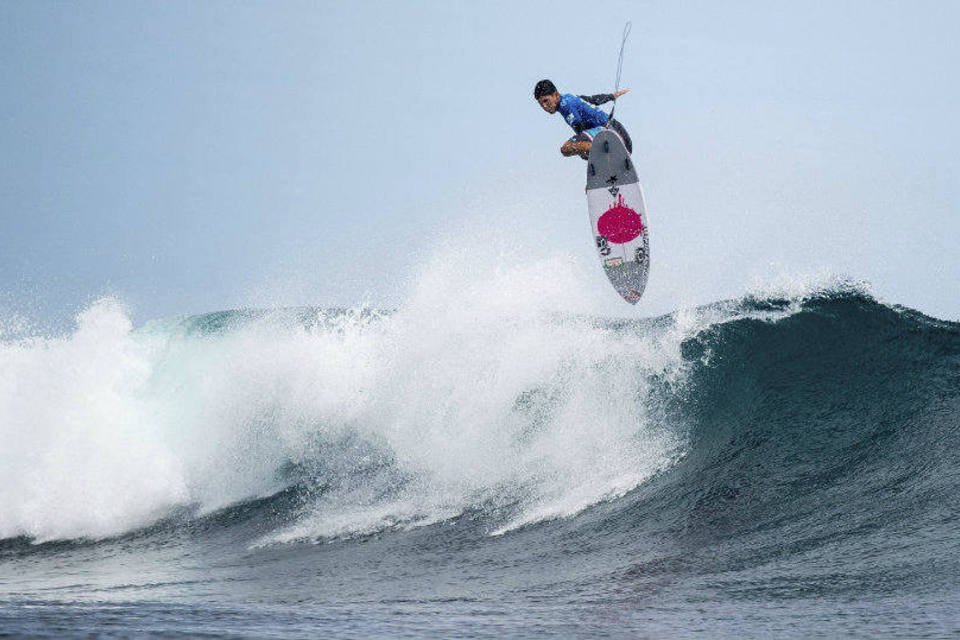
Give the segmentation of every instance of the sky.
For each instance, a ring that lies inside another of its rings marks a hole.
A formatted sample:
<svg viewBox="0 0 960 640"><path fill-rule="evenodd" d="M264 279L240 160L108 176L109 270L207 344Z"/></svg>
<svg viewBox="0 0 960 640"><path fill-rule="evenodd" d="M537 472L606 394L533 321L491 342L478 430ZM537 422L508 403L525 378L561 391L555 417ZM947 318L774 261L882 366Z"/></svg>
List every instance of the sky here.
<svg viewBox="0 0 960 640"><path fill-rule="evenodd" d="M617 116L629 129L650 215L652 268L646 299L633 309L605 289L596 313L644 316L743 295L763 284L833 275L867 281L879 298L943 318L960 320L960 161L958 4L946 2L606 2L591 8L581 2L190 2L6 0L0 4L0 312L49 325L64 322L102 295L121 299L137 320L252 306L400 306L423 264L452 234L475 241L477 255L497 255L495 229L532 249L502 255L506 263L559 254L591 265L595 260L583 192L584 163L557 153L570 132L560 117L543 113L531 97L535 81L548 76L566 93L611 92L624 21L633 21L620 83L632 91L618 103ZM597 265L590 283L608 287ZM483 261L466 251L462 268Z"/></svg>

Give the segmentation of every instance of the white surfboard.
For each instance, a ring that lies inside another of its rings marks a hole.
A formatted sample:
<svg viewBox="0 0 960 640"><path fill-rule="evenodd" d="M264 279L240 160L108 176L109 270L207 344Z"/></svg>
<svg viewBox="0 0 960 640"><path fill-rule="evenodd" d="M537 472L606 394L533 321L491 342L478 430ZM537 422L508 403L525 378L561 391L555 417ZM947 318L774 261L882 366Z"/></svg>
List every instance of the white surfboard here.
<svg viewBox="0 0 960 640"><path fill-rule="evenodd" d="M647 215L639 182L631 157L619 136L613 131L605 129L594 137L588 159L586 192L592 232L603 269L614 288L628 303L635 304L641 298L647 283L649 268L649 244Z"/></svg>

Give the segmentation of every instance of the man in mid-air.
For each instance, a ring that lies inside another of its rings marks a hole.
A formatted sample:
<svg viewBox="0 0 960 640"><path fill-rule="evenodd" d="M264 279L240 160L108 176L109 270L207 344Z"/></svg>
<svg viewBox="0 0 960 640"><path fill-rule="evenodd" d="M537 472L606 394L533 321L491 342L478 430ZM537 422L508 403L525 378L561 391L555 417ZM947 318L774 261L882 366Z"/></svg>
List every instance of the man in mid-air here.
<svg viewBox="0 0 960 640"><path fill-rule="evenodd" d="M604 128L613 129L621 138L628 151L632 154L632 142L628 133L621 123L593 105L599 105L615 100L630 90L622 89L612 94L600 94L592 96L578 96L570 94L560 94L555 85L549 80L545 79L538 82L534 89L534 97L546 112L552 114L559 111L569 125L573 128L575 135L567 140L560 149L561 154L568 157L578 155L586 161L588 157L593 138Z"/></svg>

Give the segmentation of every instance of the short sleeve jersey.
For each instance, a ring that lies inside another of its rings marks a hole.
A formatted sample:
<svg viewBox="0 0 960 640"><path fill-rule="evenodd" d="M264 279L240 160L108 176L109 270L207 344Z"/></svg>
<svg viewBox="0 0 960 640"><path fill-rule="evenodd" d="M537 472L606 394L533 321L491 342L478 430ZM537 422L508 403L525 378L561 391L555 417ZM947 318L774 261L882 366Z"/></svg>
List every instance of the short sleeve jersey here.
<svg viewBox="0 0 960 640"><path fill-rule="evenodd" d="M593 106L580 97L572 94L562 94L557 109L575 132L579 133L585 130L605 125L609 117L605 112Z"/></svg>

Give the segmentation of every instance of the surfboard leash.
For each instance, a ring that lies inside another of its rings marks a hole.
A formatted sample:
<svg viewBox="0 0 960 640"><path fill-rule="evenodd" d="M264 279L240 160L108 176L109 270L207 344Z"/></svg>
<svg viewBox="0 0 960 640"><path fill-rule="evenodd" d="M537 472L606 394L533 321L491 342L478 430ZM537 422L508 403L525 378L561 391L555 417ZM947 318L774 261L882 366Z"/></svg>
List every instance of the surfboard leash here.
<svg viewBox="0 0 960 640"><path fill-rule="evenodd" d="M619 51L618 64L615 85L615 89L613 93L619 91L625 45L632 28L632 22L627 20L623 32L621 46ZM616 99L614 99L614 103L610 113L609 119L612 120L615 112L616 104Z"/></svg>

